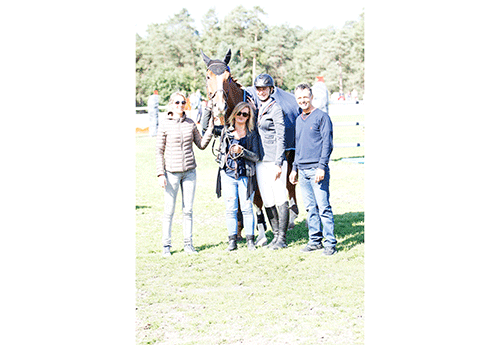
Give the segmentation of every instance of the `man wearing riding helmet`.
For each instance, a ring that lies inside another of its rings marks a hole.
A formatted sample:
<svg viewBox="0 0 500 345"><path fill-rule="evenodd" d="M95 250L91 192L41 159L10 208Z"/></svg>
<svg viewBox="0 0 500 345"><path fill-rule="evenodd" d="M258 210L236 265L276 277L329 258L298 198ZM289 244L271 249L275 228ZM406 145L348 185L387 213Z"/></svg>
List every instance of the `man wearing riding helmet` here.
<svg viewBox="0 0 500 345"><path fill-rule="evenodd" d="M267 248L278 249L286 247L286 232L288 228L289 220L289 210L288 193L286 188L287 172L287 163L285 157L285 126L284 115L282 109L272 96L275 87L273 78L267 74L259 74L253 83L257 93L258 113L256 117L256 122L261 141L261 159L256 165L256 176L260 192L269 221L273 230L274 238Z"/></svg>

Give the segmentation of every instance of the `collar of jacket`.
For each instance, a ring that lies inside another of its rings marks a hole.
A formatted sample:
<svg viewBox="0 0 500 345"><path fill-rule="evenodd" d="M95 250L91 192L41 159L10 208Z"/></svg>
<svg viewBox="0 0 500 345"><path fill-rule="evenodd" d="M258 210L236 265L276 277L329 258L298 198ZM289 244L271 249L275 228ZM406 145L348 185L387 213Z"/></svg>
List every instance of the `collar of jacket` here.
<svg viewBox="0 0 500 345"><path fill-rule="evenodd" d="M184 122L185 118L186 120L186 115L184 111L183 114L180 118L168 117L167 116L167 120L169 120L177 122Z"/></svg>
<svg viewBox="0 0 500 345"><path fill-rule="evenodd" d="M276 103L276 100L270 98L267 102L262 104L265 104L264 107L260 108L259 111L257 119L258 120L258 124L260 125L260 121L263 115L269 110L272 105Z"/></svg>

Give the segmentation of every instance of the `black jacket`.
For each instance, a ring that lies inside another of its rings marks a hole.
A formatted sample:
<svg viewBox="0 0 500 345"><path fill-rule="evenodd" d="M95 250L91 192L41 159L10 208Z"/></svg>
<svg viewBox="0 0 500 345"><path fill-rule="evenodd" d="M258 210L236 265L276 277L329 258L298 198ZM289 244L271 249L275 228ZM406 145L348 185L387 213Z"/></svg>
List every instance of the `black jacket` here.
<svg viewBox="0 0 500 345"><path fill-rule="evenodd" d="M247 192L247 198L249 198L257 186L256 175L256 163L261 155L259 150L260 144L260 139L257 130L247 133L247 149L243 149L242 157L245 165L245 171L249 181ZM227 129L224 129L221 134L221 138L220 153L218 159L219 166L216 187L216 192L218 199L221 195L221 181L220 170L224 169L226 158L229 148L228 144L232 135Z"/></svg>

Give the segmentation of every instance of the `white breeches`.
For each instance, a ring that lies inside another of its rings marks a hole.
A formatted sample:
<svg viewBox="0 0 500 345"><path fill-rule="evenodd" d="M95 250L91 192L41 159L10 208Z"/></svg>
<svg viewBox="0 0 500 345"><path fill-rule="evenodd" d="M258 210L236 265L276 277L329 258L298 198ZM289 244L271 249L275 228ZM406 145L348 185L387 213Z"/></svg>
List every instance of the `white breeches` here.
<svg viewBox="0 0 500 345"><path fill-rule="evenodd" d="M282 172L279 179L275 180L275 162L256 162L256 174L259 190L263 201L264 207L280 206L288 200L288 193L286 188L287 170L287 161L285 160L282 166Z"/></svg>

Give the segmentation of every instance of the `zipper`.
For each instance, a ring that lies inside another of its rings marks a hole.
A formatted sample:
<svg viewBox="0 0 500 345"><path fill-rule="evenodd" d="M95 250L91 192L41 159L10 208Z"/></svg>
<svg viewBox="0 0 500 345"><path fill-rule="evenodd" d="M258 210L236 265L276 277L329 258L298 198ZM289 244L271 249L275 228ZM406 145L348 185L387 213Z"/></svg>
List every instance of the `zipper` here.
<svg viewBox="0 0 500 345"><path fill-rule="evenodd" d="M182 129L181 122L179 119L179 128L181 143L182 160L182 165L183 171L186 171L185 160L184 140L183 132Z"/></svg>

